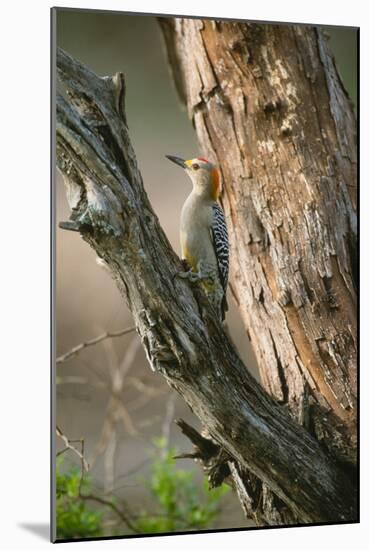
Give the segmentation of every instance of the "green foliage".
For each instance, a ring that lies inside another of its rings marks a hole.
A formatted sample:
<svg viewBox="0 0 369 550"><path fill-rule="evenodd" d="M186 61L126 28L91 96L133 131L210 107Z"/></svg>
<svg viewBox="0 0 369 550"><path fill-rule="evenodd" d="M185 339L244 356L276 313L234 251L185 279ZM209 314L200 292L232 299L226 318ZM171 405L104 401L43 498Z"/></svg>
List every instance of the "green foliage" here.
<svg viewBox="0 0 369 550"><path fill-rule="evenodd" d="M194 481L192 472L181 469L175 467L175 448L167 449L166 442L163 438L155 438L154 443L156 448L151 469L151 479L146 483L156 504L155 513L142 512L136 524L137 528L140 532L149 533L190 530L196 530L210 527L219 512L220 500L230 487L223 485L210 491L206 477L200 486Z"/></svg>
<svg viewBox="0 0 369 550"><path fill-rule="evenodd" d="M86 476L81 482L81 473L79 469L75 468L66 473L61 473L60 469L62 462L62 456L57 460L56 481L56 509L57 531L57 539L81 538L101 536L103 534L102 523L102 517L103 513L88 507L85 501L80 498L80 487L84 494L90 490L90 479Z"/></svg>
<svg viewBox="0 0 369 550"><path fill-rule="evenodd" d="M154 512L142 511L138 518L132 521L136 532L145 533L153 533L202 529L211 527L220 510L220 502L223 495L228 491L230 487L223 485L210 491L207 478L199 485L194 479L193 472L177 468L175 459L176 449L172 448L168 449L165 438L154 438L155 451L152 455L151 476L149 481L143 481L152 496ZM84 496L91 494L91 479L85 474L81 482L81 471L76 467L65 473L60 472L61 460L57 460L56 495L57 539L93 537L113 534L104 532L103 523L103 511L94 509L88 506L85 500L80 498L81 492ZM123 535L121 523L119 529L115 529L114 534ZM111 502L117 505L116 499L112 497Z"/></svg>

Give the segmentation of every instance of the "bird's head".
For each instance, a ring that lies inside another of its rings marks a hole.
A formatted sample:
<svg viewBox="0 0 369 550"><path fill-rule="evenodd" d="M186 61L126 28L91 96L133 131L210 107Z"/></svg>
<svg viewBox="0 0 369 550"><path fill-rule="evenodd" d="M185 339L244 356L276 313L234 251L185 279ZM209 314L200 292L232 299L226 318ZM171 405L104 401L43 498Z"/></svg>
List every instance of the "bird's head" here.
<svg viewBox="0 0 369 550"><path fill-rule="evenodd" d="M192 181L195 192L213 199L213 200L217 200L221 191L221 187L219 171L216 166L201 156L187 161L175 156L167 155L168 159L185 169L186 172Z"/></svg>

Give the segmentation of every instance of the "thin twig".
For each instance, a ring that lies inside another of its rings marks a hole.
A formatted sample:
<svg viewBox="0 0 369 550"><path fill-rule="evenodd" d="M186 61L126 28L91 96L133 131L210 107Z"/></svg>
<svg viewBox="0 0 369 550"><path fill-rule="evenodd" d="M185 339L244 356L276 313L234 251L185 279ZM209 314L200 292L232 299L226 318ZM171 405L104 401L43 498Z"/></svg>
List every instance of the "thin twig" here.
<svg viewBox="0 0 369 550"><path fill-rule="evenodd" d="M119 337L131 333L135 331L135 327L127 327L129 328L122 329L118 331L112 332L106 332L96 337L85 342L79 344L64 354L56 358L56 364L62 363L68 360L72 357L76 355L82 350L88 347L99 343L107 339L112 338Z"/></svg>
<svg viewBox="0 0 369 550"><path fill-rule="evenodd" d="M136 533L140 532L137 529L124 512L117 507L112 501L105 499L96 495L88 494L90 495L85 495L80 492L79 497L83 500L88 500L97 502L101 504L109 507L116 513L123 523L125 523L129 529Z"/></svg>
<svg viewBox="0 0 369 550"><path fill-rule="evenodd" d="M82 470L89 471L89 465L84 456L84 440L83 438L76 440L69 440L63 433L57 425L56 430L57 436L61 438L65 445L65 449L56 454L57 456L61 455L64 451L70 449L80 458L82 466ZM81 444L81 452L71 443L77 443L77 442Z"/></svg>

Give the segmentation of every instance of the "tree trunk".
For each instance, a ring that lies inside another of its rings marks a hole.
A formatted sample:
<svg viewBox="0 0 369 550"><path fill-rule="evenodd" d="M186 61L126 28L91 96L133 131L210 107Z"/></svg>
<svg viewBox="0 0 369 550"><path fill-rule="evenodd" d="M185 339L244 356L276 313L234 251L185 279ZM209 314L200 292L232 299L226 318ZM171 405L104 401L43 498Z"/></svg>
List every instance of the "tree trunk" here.
<svg viewBox="0 0 369 550"><path fill-rule="evenodd" d="M335 461L330 459L315 438L294 420L286 408L278 404L253 378L242 363L201 289L175 275L183 269L164 234L147 198L129 138L124 105L125 89L123 75L118 74L111 78L100 78L60 50L57 57L58 73L68 90L68 101L59 95L57 99L57 151L58 167L62 172L72 213L69 221L61 225L79 232L109 267L122 294L128 302L149 361L153 369L163 375L171 386L181 394L211 436L212 454L216 454L215 466L217 482L226 476L232 480L246 512L262 502L262 495L269 492L279 504L280 516L263 511L260 521L266 523L286 521L296 523L352 521L356 518L354 479Z"/></svg>
<svg viewBox="0 0 369 550"><path fill-rule="evenodd" d="M287 406L295 418L319 440L328 452L350 469L356 465L356 396L357 392L356 317L356 124L352 106L340 80L322 32L316 28L303 26L251 24L184 19L160 18L175 83L195 128L203 154L220 165L223 178L223 203L230 233L233 294L238 305L256 355L263 387L282 404Z"/></svg>

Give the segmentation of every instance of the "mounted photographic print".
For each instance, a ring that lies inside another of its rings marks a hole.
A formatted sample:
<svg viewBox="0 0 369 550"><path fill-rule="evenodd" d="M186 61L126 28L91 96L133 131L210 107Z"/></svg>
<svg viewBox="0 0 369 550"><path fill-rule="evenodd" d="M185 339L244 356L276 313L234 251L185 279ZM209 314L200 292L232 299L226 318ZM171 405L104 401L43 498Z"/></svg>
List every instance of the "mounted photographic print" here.
<svg viewBox="0 0 369 550"><path fill-rule="evenodd" d="M52 12L52 132L54 287L52 385L52 541L62 541L358 522L357 429L357 99L357 28L231 20L55 8Z"/></svg>

